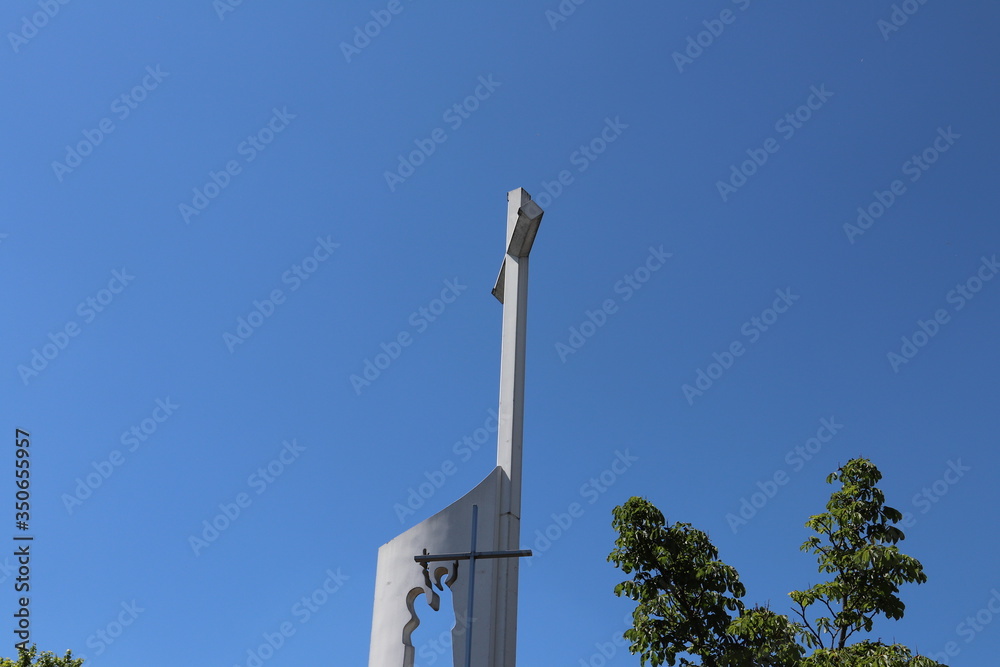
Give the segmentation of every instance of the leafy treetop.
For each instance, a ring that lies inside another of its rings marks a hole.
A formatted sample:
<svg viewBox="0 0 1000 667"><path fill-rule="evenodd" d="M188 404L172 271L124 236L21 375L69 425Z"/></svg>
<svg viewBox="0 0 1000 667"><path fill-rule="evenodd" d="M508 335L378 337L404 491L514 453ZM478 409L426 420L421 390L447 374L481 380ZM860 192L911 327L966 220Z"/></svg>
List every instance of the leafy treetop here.
<svg viewBox="0 0 1000 667"><path fill-rule="evenodd" d="M884 494L876 486L882 475L869 460L854 458L828 477L827 483L840 482L841 488L833 492L824 513L811 517L805 525L816 532L801 547L817 557L820 572L833 575L832 580L789 594L796 606L797 622L761 606L748 608L741 600L746 591L735 569L718 559L718 552L706 534L683 522L667 526L663 514L646 499L635 497L613 510L613 526L619 534L608 560L633 578L616 585L615 594L639 602L633 613L633 627L624 632L632 653L639 653L642 664L717 667L946 667L923 656L913 656L907 647L866 640L852 645L845 643L854 633L871 631L874 618L880 614L893 619L902 619L904 606L898 596L900 584L927 581L920 562L901 553L896 545L905 537L893 524L902 519L900 512L884 504ZM811 619L813 604L824 614Z"/></svg>
<svg viewBox="0 0 1000 667"><path fill-rule="evenodd" d="M71 651L67 651L64 657L60 657L51 652L37 653L37 647L33 644L29 649L19 649L19 656L16 660L7 658L0 658L0 667L81 667L84 659L73 658Z"/></svg>

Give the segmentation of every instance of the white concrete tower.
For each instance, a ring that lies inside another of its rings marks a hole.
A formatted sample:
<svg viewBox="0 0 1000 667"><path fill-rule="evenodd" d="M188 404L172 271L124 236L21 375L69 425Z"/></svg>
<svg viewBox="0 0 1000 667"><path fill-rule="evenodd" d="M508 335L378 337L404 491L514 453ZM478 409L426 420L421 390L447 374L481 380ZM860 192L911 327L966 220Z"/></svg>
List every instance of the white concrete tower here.
<svg viewBox="0 0 1000 667"><path fill-rule="evenodd" d="M497 467L471 491L445 509L399 535L379 549L369 667L413 667L415 651L410 638L420 619L441 604L436 591L447 585L452 590L456 621L453 631L453 665L472 667L515 667L519 558L530 553L518 550L520 532L523 408L526 332L528 258L543 212L521 188L508 192L506 252L493 293L503 305L503 318L497 456ZM473 521L473 506L478 507L477 520Z"/></svg>

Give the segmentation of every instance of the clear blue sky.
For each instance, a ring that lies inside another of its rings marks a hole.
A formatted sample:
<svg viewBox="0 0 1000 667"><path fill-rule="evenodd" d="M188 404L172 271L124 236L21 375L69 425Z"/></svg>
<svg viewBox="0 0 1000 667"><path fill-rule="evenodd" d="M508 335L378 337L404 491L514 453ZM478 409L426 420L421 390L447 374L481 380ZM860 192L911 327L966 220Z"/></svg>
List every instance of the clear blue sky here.
<svg viewBox="0 0 1000 667"><path fill-rule="evenodd" d="M882 469L889 503L911 515L904 550L922 561L930 582L905 588L906 618L878 625L876 635L938 654L952 642L951 665L993 664L1000 642L1000 572L996 566L998 307L998 12L996 3L903 2L895 16L892 2L766 3L756 0L656 3L561 3L303 2L69 2L17 0L0 9L4 144L0 254L6 315L1 352L3 428L31 433L30 530L14 529L14 447L6 454L6 535L31 534L31 638L45 649L71 649L103 667L143 664L248 665L267 634L294 629L264 664L366 665L377 548L472 488L495 464L490 412L497 404L501 308L490 294L503 252L506 191L524 186L547 211L532 254L522 542L538 554L521 572L519 655L523 665L601 664L600 647L622 632L631 604L613 597L611 509L633 495L646 495L669 516L705 529L748 586L748 598L787 612L787 592L819 581L812 558L799 552L807 516L820 512L830 491L823 478L852 456L867 455ZM11 654L16 596L9 555L0 574L4 654ZM424 666L445 664L430 646L446 623L434 620L419 630ZM611 645L608 665L638 665L638 659Z"/></svg>

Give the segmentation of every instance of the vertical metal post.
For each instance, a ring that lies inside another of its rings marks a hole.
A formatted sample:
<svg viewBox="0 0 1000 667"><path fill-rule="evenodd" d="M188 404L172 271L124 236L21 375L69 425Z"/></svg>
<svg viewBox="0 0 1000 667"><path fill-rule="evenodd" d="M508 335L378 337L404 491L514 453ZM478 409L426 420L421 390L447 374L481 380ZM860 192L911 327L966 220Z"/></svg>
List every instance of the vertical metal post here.
<svg viewBox="0 0 1000 667"><path fill-rule="evenodd" d="M466 638L465 642L466 652L465 667L471 667L472 645L472 634L473 612L475 580L475 571L477 539L478 505L474 504L472 508L472 527L471 546L469 560L469 591L467 608L466 627Z"/></svg>

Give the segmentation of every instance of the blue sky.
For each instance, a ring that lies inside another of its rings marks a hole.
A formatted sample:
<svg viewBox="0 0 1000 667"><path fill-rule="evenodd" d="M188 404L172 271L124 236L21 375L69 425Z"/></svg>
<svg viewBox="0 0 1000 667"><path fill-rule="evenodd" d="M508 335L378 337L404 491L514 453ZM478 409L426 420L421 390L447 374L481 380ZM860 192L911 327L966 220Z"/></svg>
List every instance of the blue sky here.
<svg viewBox="0 0 1000 667"><path fill-rule="evenodd" d="M999 270L996 3L765 3L755 0L631 4L363 2L69 2L17 0L1 9L5 144L0 257L7 315L1 365L5 429L31 433L31 527L8 536L31 534L31 638L45 649L74 651L100 667L142 664L250 665L266 637L291 629L263 664L366 665L377 547L465 493L493 468L501 308L490 294L502 258L507 190L523 186L547 211L532 253L522 543L537 554L521 573L519 652L521 665L638 665L612 638L622 633L631 606L611 593L622 576L604 560L614 544L609 511L632 495L646 495L673 520L706 530L748 586L747 600L788 611L787 592L819 581L812 558L799 552L808 516L820 512L831 489L823 478L851 457L866 455L882 469L888 503L908 513L904 551L922 560L929 582L904 589L905 619L877 625L875 635L947 657L950 665L989 665L1000 646L996 468ZM434 618L417 631L421 665L446 664L435 642L450 622ZM17 598L9 556L0 572L7 656Z"/></svg>

